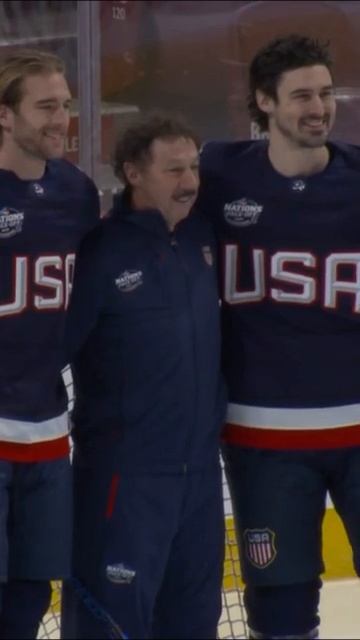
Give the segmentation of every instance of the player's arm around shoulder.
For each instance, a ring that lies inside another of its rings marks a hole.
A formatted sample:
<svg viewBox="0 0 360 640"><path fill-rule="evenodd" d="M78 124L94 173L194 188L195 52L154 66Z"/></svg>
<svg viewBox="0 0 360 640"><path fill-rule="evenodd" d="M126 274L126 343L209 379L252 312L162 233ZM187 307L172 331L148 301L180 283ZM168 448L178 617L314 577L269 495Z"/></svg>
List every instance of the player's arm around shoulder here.
<svg viewBox="0 0 360 640"><path fill-rule="evenodd" d="M360 146L358 145L348 143L344 143L336 141L330 143L330 148L333 154L341 155L345 164L347 167L359 172L360 170Z"/></svg>
<svg viewBox="0 0 360 640"><path fill-rule="evenodd" d="M194 205L191 215L194 231L192 232L196 234L198 242L202 247L207 246L213 251L216 247L216 237L213 226L208 216L201 209Z"/></svg>
<svg viewBox="0 0 360 640"><path fill-rule="evenodd" d="M99 191L93 180L86 174L76 167L79 172L83 183L83 191L84 189L83 197L82 216L86 229L89 230L93 229L98 224L101 213Z"/></svg>
<svg viewBox="0 0 360 640"><path fill-rule="evenodd" d="M94 227L98 224L101 215L100 202L99 191L93 180L86 176L87 182L87 198L85 204L85 214L88 220L89 228L90 229Z"/></svg>
<svg viewBox="0 0 360 640"><path fill-rule="evenodd" d="M223 163L224 143L214 141L205 143L201 149L200 154L200 183L198 197L196 203L196 209L213 222L216 215L217 208L215 203L217 195L221 187L219 179L221 175L219 169Z"/></svg>
<svg viewBox="0 0 360 640"><path fill-rule="evenodd" d="M223 164L224 159L228 143L221 141L209 141L204 143L200 151L200 180L216 175Z"/></svg>
<svg viewBox="0 0 360 640"><path fill-rule="evenodd" d="M199 194L196 205L209 219L215 222L219 214L219 206L226 188L226 182L229 176L239 164L244 153L252 145L252 141L233 142L223 141L211 141L204 144L201 150L200 157L200 183Z"/></svg>
<svg viewBox="0 0 360 640"><path fill-rule="evenodd" d="M77 214L79 222L83 228L84 234L96 226L100 218L100 201L98 188L90 177L78 167L64 159L54 161L60 187L67 192L69 199L76 199L78 206Z"/></svg>
<svg viewBox="0 0 360 640"><path fill-rule="evenodd" d="M112 225L109 220L102 220L86 235L82 241L76 258L74 278L66 320L65 335L65 342L67 361L71 360L76 352L80 349L97 323L101 313L106 295L107 248L112 231L108 227Z"/></svg>

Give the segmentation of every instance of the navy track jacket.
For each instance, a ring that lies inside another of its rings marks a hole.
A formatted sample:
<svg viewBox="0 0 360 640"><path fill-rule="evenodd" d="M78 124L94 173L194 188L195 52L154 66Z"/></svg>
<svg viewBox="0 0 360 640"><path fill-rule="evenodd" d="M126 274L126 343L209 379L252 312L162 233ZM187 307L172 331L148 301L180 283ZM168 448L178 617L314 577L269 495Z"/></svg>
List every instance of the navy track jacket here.
<svg viewBox="0 0 360 640"><path fill-rule="evenodd" d="M160 211L133 211L128 208L123 196L116 199L112 215L87 237L83 244L76 264L74 286L68 316L68 345L70 352L76 355L72 358L76 400L73 415L75 442L89 448L111 445L122 468L162 472L179 472L203 467L218 460L219 437L224 411L224 397L220 373L220 330L214 242L211 229L204 218L195 211L177 226L174 234L170 235Z"/></svg>

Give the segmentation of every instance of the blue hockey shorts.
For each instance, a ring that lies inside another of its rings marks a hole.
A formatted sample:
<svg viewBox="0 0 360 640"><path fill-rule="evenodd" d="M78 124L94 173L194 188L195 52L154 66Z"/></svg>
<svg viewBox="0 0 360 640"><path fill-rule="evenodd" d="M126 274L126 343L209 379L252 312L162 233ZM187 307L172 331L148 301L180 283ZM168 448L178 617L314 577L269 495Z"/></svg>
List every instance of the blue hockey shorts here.
<svg viewBox="0 0 360 640"><path fill-rule="evenodd" d="M26 463L0 460L0 580L41 580L60 579L70 575L72 498L70 461L67 457L56 460Z"/></svg>
<svg viewBox="0 0 360 640"><path fill-rule="evenodd" d="M226 444L223 449L226 473L232 499L240 553L243 579L249 584L263 586L272 586L308 582L318 577L324 570L322 555L322 526L326 505L326 496L328 491L345 526L353 549L355 570L360 574L360 447L346 448L338 450L284 451L245 448Z"/></svg>

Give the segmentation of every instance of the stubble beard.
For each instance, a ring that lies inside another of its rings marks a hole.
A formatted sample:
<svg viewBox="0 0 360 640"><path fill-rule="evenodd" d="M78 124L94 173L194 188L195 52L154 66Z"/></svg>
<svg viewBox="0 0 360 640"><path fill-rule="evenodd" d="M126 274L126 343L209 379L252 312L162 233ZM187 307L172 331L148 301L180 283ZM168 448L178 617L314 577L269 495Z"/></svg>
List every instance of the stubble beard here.
<svg viewBox="0 0 360 640"><path fill-rule="evenodd" d="M328 137L329 133L329 129L328 125L324 132L318 133L303 133L299 131L295 133L288 128L284 126L277 122L277 127L284 138L288 140L292 147L303 149L317 149L322 147L326 144Z"/></svg>

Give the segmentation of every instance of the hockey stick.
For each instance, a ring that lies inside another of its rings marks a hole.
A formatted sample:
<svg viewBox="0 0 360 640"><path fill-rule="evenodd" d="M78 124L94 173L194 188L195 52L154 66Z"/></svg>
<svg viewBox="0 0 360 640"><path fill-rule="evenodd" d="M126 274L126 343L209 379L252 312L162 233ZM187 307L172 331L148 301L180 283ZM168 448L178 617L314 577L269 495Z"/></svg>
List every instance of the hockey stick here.
<svg viewBox="0 0 360 640"><path fill-rule="evenodd" d="M94 616L98 620L106 625L107 637L113 639L128 640L128 637L121 628L114 620L110 614L104 609L84 586L77 578L73 577L69 581L85 606Z"/></svg>

